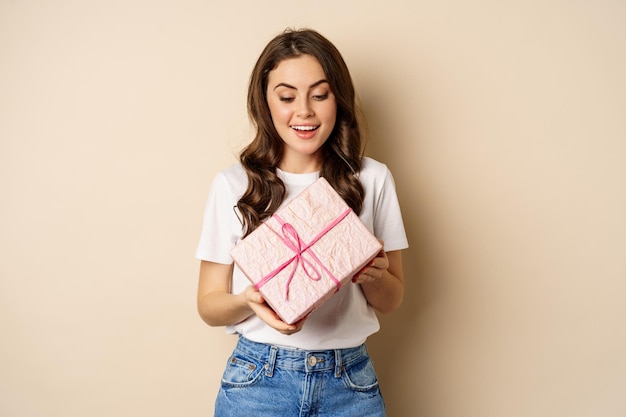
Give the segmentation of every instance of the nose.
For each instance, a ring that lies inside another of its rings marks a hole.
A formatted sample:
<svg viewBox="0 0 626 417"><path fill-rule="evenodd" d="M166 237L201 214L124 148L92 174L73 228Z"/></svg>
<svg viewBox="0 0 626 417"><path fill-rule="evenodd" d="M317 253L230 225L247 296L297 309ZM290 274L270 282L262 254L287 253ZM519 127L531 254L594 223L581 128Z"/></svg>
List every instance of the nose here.
<svg viewBox="0 0 626 417"><path fill-rule="evenodd" d="M297 112L298 116L303 117L309 117L314 115L314 111L313 111L309 98L305 98L299 101L299 106Z"/></svg>

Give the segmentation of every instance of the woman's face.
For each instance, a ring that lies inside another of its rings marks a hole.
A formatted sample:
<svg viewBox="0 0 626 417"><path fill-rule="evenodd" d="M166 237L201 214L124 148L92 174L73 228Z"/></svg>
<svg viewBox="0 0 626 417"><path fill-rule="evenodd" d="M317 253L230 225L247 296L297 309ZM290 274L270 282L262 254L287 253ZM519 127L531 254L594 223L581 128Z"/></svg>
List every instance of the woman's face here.
<svg viewBox="0 0 626 417"><path fill-rule="evenodd" d="M337 107L335 98L322 68L317 59L310 55L303 55L281 61L276 68L269 73L267 87L267 100L272 119L276 130L284 142L284 148L282 158L279 166L283 171L298 173L313 172L321 169L320 150L335 127Z"/></svg>

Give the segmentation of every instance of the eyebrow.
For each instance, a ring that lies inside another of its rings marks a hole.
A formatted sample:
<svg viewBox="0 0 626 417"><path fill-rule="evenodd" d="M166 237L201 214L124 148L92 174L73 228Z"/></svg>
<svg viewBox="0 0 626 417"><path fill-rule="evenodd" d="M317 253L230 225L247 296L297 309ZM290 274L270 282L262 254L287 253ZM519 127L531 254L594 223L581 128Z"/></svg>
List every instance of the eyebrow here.
<svg viewBox="0 0 626 417"><path fill-rule="evenodd" d="M272 89L274 90L278 88L279 87L285 87L291 89L297 90L297 88L296 87L286 83L279 83ZM324 83L328 83L329 82L325 79L322 79L314 83L309 86L309 89L313 88L319 85Z"/></svg>

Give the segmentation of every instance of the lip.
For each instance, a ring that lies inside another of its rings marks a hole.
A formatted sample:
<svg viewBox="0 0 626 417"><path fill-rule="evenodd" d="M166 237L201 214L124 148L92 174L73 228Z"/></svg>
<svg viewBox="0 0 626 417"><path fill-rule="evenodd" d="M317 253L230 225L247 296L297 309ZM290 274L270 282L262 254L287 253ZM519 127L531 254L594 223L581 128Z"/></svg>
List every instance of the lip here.
<svg viewBox="0 0 626 417"><path fill-rule="evenodd" d="M296 125L290 125L290 127L297 136L302 139L310 139L314 137L319 129L321 125L311 124L300 124ZM294 127L300 127L309 128L309 130L299 130Z"/></svg>

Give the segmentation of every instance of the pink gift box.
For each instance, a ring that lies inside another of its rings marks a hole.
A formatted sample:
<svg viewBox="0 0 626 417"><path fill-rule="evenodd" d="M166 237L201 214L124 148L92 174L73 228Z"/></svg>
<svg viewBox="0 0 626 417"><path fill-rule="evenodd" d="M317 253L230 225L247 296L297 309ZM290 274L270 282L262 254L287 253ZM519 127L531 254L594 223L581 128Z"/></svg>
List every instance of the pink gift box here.
<svg viewBox="0 0 626 417"><path fill-rule="evenodd" d="M231 254L236 264L284 322L291 324L306 316L334 294L344 283L350 283L351 278L374 258L382 248L379 242L323 177L304 190L233 248Z"/></svg>

